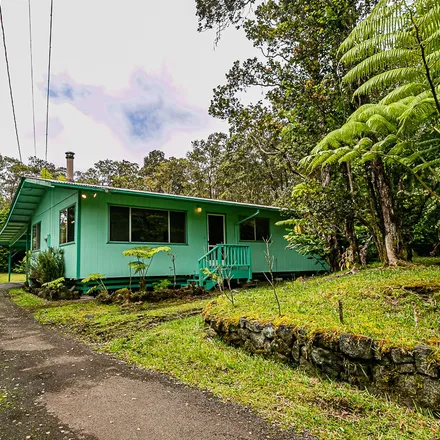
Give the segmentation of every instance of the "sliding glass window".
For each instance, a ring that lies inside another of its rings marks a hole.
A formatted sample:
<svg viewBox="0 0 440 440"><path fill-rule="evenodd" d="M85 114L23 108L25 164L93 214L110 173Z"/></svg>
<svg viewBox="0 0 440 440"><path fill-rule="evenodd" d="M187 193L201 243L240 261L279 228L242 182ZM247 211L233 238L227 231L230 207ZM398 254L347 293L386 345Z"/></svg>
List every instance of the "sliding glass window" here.
<svg viewBox="0 0 440 440"><path fill-rule="evenodd" d="M109 216L110 234L110 241L113 242L166 243L186 243L186 213L181 211L174 211L150 209L122 207L118 206L110 206Z"/></svg>

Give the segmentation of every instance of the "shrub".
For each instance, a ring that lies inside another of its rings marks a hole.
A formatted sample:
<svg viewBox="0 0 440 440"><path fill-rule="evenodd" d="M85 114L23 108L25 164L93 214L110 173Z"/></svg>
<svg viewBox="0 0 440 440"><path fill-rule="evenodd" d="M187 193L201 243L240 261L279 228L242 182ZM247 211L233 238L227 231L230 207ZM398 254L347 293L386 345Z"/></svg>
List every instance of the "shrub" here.
<svg viewBox="0 0 440 440"><path fill-rule="evenodd" d="M29 275L30 279L34 280L40 285L56 280L64 276L65 267L64 258L64 251L61 249L49 247L47 250L38 252L36 255L33 255L30 265L30 273Z"/></svg>
<svg viewBox="0 0 440 440"><path fill-rule="evenodd" d="M168 279L163 279L152 284L153 288L153 290L155 293L160 292L167 289L170 283Z"/></svg>

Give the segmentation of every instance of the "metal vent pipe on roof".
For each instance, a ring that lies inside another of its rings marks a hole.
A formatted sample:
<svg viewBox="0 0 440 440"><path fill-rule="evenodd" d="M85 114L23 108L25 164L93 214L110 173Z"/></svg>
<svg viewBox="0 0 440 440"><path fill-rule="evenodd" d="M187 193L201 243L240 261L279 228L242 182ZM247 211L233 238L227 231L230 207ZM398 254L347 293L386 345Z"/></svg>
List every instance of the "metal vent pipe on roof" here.
<svg viewBox="0 0 440 440"><path fill-rule="evenodd" d="M65 153L66 157L66 166L67 170L66 175L67 180L73 182L74 178L74 159L75 153L73 152L67 152Z"/></svg>

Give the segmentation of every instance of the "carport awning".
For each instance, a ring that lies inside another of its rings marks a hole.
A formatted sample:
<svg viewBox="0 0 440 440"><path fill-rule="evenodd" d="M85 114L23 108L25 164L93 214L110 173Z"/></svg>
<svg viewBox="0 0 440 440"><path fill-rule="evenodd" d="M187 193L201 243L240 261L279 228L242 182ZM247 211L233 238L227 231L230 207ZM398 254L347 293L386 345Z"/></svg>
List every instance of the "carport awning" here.
<svg viewBox="0 0 440 440"><path fill-rule="evenodd" d="M24 236L26 233L33 214L39 203L41 198L48 188L52 186L49 182L27 178L22 178L18 189L12 203L10 212L3 228L0 232L0 245L22 249L26 249L26 241Z"/></svg>

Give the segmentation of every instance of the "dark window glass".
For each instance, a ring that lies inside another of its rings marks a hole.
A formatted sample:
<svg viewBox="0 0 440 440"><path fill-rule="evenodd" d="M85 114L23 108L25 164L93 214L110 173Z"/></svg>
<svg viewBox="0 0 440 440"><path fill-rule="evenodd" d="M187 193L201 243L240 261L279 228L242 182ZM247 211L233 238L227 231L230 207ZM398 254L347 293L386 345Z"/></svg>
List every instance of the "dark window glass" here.
<svg viewBox="0 0 440 440"><path fill-rule="evenodd" d="M254 219L250 219L240 224L240 240L246 241L255 240L255 224Z"/></svg>
<svg viewBox="0 0 440 440"><path fill-rule="evenodd" d="M75 238L75 206L72 206L67 209L68 224L67 225L67 242L73 242Z"/></svg>
<svg viewBox="0 0 440 440"><path fill-rule="evenodd" d="M252 218L240 224L240 240L245 241L260 241L269 239L270 235L270 220L266 218Z"/></svg>
<svg viewBox="0 0 440 440"><path fill-rule="evenodd" d="M268 240L270 235L270 222L268 218L257 218L255 219L256 231L256 240Z"/></svg>
<svg viewBox="0 0 440 440"><path fill-rule="evenodd" d="M186 212L178 212L170 211L170 243L186 243Z"/></svg>
<svg viewBox="0 0 440 440"><path fill-rule="evenodd" d="M32 232L32 250L38 250L40 249L41 241L41 222L33 225Z"/></svg>
<svg viewBox="0 0 440 440"><path fill-rule="evenodd" d="M130 241L129 234L129 208L116 206L110 206L110 241Z"/></svg>
<svg viewBox="0 0 440 440"><path fill-rule="evenodd" d="M59 220L60 228L60 235L59 240L61 244L69 243L74 241L75 233L75 205L67 208L60 211L60 216Z"/></svg>
<svg viewBox="0 0 440 440"><path fill-rule="evenodd" d="M151 210L132 208L131 211L131 241L136 242L168 242L168 211Z"/></svg>

